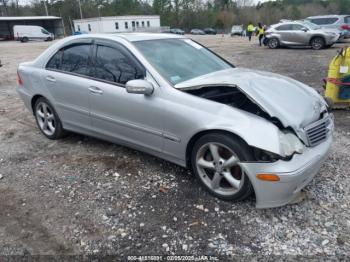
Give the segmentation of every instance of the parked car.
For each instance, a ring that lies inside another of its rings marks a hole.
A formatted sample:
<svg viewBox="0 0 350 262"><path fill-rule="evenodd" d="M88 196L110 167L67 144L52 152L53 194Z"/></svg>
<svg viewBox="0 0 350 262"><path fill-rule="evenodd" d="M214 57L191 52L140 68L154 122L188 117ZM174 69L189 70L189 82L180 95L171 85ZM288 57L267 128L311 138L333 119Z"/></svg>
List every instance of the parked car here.
<svg viewBox="0 0 350 262"><path fill-rule="evenodd" d="M236 36L234 35L242 36L243 34L243 30L244 32L243 26L239 25L236 25L232 26L231 32L231 36Z"/></svg>
<svg viewBox="0 0 350 262"><path fill-rule="evenodd" d="M290 78L275 74L236 67L206 48L182 36L159 34L130 33L114 35L86 35L67 37L54 44L32 62L19 64L17 90L28 109L33 113L40 131L49 139L58 139L68 131L89 135L144 151L192 170L204 187L213 195L224 200L242 200L254 193L256 197L256 207L261 208L280 206L292 202L317 173L326 157L332 143L333 119L323 98L311 87Z"/></svg>
<svg viewBox="0 0 350 262"><path fill-rule="evenodd" d="M211 35L216 35L217 34L217 30L216 30L212 28L206 28L203 30L206 34Z"/></svg>
<svg viewBox="0 0 350 262"><path fill-rule="evenodd" d="M306 20L318 25L322 28L330 29L331 28L341 31L342 37L343 38L350 38L350 15L324 15L322 16L314 16L306 18Z"/></svg>
<svg viewBox="0 0 350 262"><path fill-rule="evenodd" d="M15 41L16 40L18 40L22 42L27 42L30 40L40 40L51 41L54 39L54 35L42 27L40 26L19 25L15 25L13 28Z"/></svg>
<svg viewBox="0 0 350 262"><path fill-rule="evenodd" d="M199 29L193 29L189 32L193 35L205 35L206 34L203 30Z"/></svg>
<svg viewBox="0 0 350 262"><path fill-rule="evenodd" d="M279 23L271 26L265 33L265 42L267 43L268 47L273 49L282 46L311 46L313 49L318 50L323 48L332 46L339 38L339 34L330 30L329 31L322 29L318 26L310 22L304 21L295 21L289 22Z"/></svg>
<svg viewBox="0 0 350 262"><path fill-rule="evenodd" d="M174 34L183 35L185 34L185 31L182 30L177 28L172 28L174 29L170 29L170 33Z"/></svg>

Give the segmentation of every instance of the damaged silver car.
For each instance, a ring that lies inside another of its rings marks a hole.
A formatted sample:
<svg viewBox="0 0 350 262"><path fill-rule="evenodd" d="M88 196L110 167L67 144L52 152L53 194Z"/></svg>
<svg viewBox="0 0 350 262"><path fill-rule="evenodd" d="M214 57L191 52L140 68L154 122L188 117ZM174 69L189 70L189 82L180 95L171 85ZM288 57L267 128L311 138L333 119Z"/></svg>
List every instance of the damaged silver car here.
<svg viewBox="0 0 350 262"><path fill-rule="evenodd" d="M292 79L280 75L235 67L230 63L196 42L181 36L162 34L130 34L112 35L85 35L66 38L54 44L34 61L20 64L18 71L18 91L25 104L34 115L40 131L49 139L58 139L68 131L89 135L144 151L192 170L204 187L212 194L220 199L233 201L244 200L254 193L257 208L277 207L292 202L317 173L326 157L332 143L333 119L323 98L312 88Z"/></svg>

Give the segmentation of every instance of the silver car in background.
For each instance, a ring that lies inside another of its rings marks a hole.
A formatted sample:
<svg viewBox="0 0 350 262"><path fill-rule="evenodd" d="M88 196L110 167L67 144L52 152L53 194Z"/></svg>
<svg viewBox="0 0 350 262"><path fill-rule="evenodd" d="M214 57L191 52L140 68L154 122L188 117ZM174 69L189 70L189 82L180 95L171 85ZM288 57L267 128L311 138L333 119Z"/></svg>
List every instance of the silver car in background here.
<svg viewBox="0 0 350 262"><path fill-rule="evenodd" d="M277 207L292 202L317 173L326 157L332 142L333 119L324 100L315 90L293 79L272 73L237 68L201 45L182 36L167 34L151 34L131 33L114 35L84 35L66 38L54 44L34 61L20 64L18 70L18 92L27 108L33 113L40 131L49 139L59 139L68 131L96 137L143 151L191 169L205 188L212 194L221 199L235 201L242 200L254 194L257 208Z"/></svg>
<svg viewBox="0 0 350 262"><path fill-rule="evenodd" d="M265 33L265 42L268 46L268 47L273 49L282 46L311 46L313 49L318 50L323 48L330 47L339 39L339 33L333 30L321 29L319 26L307 21L291 21L289 22L284 22L273 25L272 24L269 28Z"/></svg>
<svg viewBox="0 0 350 262"><path fill-rule="evenodd" d="M341 37L342 39L346 38L350 38L350 15L324 15L322 16L314 16L306 18L306 20L318 25L322 28L329 29L336 29L340 31L341 33Z"/></svg>

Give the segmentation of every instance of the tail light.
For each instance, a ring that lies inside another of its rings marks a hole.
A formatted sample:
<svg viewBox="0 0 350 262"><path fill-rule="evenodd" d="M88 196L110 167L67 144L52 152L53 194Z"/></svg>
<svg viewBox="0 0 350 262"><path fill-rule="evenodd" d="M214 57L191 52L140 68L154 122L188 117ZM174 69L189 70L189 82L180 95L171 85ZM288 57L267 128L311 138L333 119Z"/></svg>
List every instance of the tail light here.
<svg viewBox="0 0 350 262"><path fill-rule="evenodd" d="M17 73L17 79L18 85L23 86L23 82L20 76L18 70Z"/></svg>
<svg viewBox="0 0 350 262"><path fill-rule="evenodd" d="M345 30L350 30L350 25L346 24L344 24L340 27Z"/></svg>

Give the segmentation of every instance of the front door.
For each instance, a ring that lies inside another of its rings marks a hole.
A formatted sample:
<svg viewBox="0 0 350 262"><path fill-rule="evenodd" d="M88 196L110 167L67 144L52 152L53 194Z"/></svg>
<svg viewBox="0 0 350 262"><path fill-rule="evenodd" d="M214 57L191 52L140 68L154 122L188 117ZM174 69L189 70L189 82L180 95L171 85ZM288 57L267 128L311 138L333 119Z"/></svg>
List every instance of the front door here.
<svg viewBox="0 0 350 262"><path fill-rule="evenodd" d="M153 94L149 96L138 94L131 94L126 92L125 85L128 80L146 78L146 73L142 66L129 52L122 44L103 42L97 42L95 46L93 68L91 74L94 80L89 85L90 102L91 106L90 110L93 128L97 132L116 139L124 141L130 144L157 151L161 151L163 146L163 139L162 137L164 110L159 107L160 91L156 86Z"/></svg>

